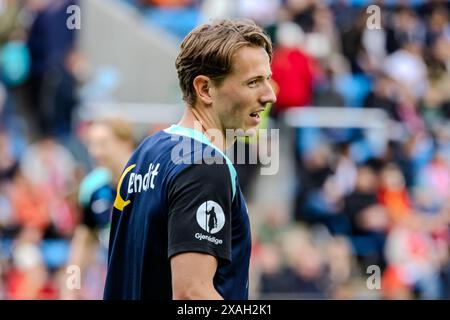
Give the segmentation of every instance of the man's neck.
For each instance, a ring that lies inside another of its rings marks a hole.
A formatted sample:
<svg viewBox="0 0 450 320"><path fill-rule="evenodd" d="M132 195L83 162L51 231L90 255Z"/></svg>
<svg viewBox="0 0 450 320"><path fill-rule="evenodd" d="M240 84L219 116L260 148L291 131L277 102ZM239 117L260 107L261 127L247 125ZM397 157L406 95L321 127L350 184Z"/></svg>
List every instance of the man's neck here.
<svg viewBox="0 0 450 320"><path fill-rule="evenodd" d="M206 112L204 108L198 108L186 107L185 111L178 125L200 131L218 148L223 152L232 145L235 141L226 141L225 138L226 138L225 131L218 122L210 113Z"/></svg>

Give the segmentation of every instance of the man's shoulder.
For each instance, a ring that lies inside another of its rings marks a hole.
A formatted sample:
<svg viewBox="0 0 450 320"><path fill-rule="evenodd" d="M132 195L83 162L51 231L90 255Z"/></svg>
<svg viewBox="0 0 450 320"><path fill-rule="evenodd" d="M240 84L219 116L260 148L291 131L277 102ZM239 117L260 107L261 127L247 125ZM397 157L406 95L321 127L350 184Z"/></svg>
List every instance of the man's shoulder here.
<svg viewBox="0 0 450 320"><path fill-rule="evenodd" d="M162 130L145 137L135 150L132 155L130 161L135 161L139 159L158 158L165 157L170 154L170 151L176 143L173 140L170 135L163 130Z"/></svg>
<svg viewBox="0 0 450 320"><path fill-rule="evenodd" d="M110 185L112 181L112 174L109 169L102 167L98 167L90 172L85 176L80 184L79 193L79 203L83 206L87 206L89 203L93 194L99 189Z"/></svg>
<svg viewBox="0 0 450 320"><path fill-rule="evenodd" d="M195 178L204 177L210 180L219 180L223 183L225 178L230 180L234 195L236 188L235 184L236 176L236 172L233 166L224 153L219 150L203 137L201 132L196 132L192 130L188 131L184 128L177 130L181 127L174 126L158 132L148 137L142 142L133 155L130 163L160 163L160 168L169 185L180 177L185 177Z"/></svg>

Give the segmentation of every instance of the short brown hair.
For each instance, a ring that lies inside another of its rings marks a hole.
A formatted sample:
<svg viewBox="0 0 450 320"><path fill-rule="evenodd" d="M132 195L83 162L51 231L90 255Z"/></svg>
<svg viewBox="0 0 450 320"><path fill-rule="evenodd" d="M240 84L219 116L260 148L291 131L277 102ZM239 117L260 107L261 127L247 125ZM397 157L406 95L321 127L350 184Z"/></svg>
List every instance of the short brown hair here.
<svg viewBox="0 0 450 320"><path fill-rule="evenodd" d="M133 148L136 146L136 142L133 131L132 125L127 121L117 116L111 116L107 117L103 117L95 120L90 125L101 125L106 127L110 129L114 136L120 141L124 142L128 144Z"/></svg>
<svg viewBox="0 0 450 320"><path fill-rule="evenodd" d="M232 70L232 58L236 51L245 46L261 47L265 49L269 56L270 61L272 58L272 45L270 39L264 31L251 20L243 19L225 19L215 21L209 24L204 24L191 31L184 39L180 47L180 52L176 60L176 68L180 85L183 95L183 99L188 105L193 106L196 99L196 94L193 85L193 81L197 75L205 75L212 79L216 84L220 84L223 80Z"/></svg>

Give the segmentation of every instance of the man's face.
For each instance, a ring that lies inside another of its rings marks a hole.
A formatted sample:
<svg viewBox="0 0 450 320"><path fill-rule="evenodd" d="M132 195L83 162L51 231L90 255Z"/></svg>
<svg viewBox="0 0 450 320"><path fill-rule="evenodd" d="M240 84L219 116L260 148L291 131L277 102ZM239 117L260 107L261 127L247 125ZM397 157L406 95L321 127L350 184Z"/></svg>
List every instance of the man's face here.
<svg viewBox="0 0 450 320"><path fill-rule="evenodd" d="M211 87L212 107L222 130L231 129L240 129L247 130L255 127L261 122L260 112L264 110L267 103L271 102L275 102L276 98L270 82L271 73L269 56L262 47L247 47L249 46L238 49L233 57L233 64L232 71L223 81L220 85Z"/></svg>
<svg viewBox="0 0 450 320"><path fill-rule="evenodd" d="M110 169L112 165L119 149L119 143L117 138L115 137L110 128L105 125L96 123L98 124L92 124L89 129L87 139L88 137L87 145L89 153L97 165L106 167Z"/></svg>

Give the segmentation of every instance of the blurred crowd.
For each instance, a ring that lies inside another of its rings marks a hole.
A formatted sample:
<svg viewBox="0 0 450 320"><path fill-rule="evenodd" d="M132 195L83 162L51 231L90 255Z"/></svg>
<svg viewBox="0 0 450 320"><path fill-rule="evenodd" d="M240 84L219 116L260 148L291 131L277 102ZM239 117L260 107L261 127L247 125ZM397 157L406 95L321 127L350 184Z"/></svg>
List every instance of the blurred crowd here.
<svg viewBox="0 0 450 320"><path fill-rule="evenodd" d="M280 139L292 152L294 188L292 192L292 213L273 206L253 227L252 298L450 299L450 15L450 3L446 1L378 1L379 16L366 12L369 1L267 0L120 0L136 7L142 19L167 30L180 40L196 25L211 18L247 16L263 26L274 42L272 69L277 98L269 113L270 127L281 128ZM0 0L0 299L101 299L105 273L108 220L103 218L111 205L117 176L134 144L132 129L125 123L110 120L92 124L77 118L77 108L91 99L109 99L108 86L95 85L95 76L76 46L77 31L66 28L66 8L77 0ZM291 108L307 107L378 108L384 111L389 119L382 137L362 128L289 128L283 118ZM81 290L68 290L67 265L81 266ZM381 271L378 290L368 289L369 269ZM254 174L242 176L246 189L253 188L259 177ZM250 201L257 201L257 195L245 189Z"/></svg>
<svg viewBox="0 0 450 320"><path fill-rule="evenodd" d="M86 175L95 165L93 159L96 154L88 152L87 129L83 122L76 121L76 112L81 100L89 99L88 94L80 94L80 86L89 84L86 77L86 64L76 46L77 32L66 27L68 6L78 4L77 0L0 0L0 9L0 299L58 299L63 296L62 289L66 287L67 277L66 266L71 258L71 241L76 230L85 220L80 199L80 185ZM101 297L106 259L105 248L98 252L98 263L91 263L89 268L82 270L83 282L81 297L96 299Z"/></svg>
<svg viewBox="0 0 450 320"><path fill-rule="evenodd" d="M283 128L284 115L289 109L302 107L377 108L384 110L387 117L384 135L362 128L324 128L304 127L284 130L284 137L293 150L296 176L292 219L281 223L275 211L262 225L261 242L261 291L263 295L278 293L310 297L373 297L395 299L449 299L450 145L450 95L450 42L449 3L445 1L430 1L411 5L377 2L379 16L363 7L350 7L346 1L335 1L327 5L321 1L284 1L278 8L278 21L264 25L276 43L271 69L279 97L271 113L276 127ZM381 271L380 290L367 290L367 280L373 267ZM298 222L294 230L279 234L280 226L293 227L292 220ZM268 240L265 234L269 229L273 240ZM299 248L292 248L294 241Z"/></svg>

